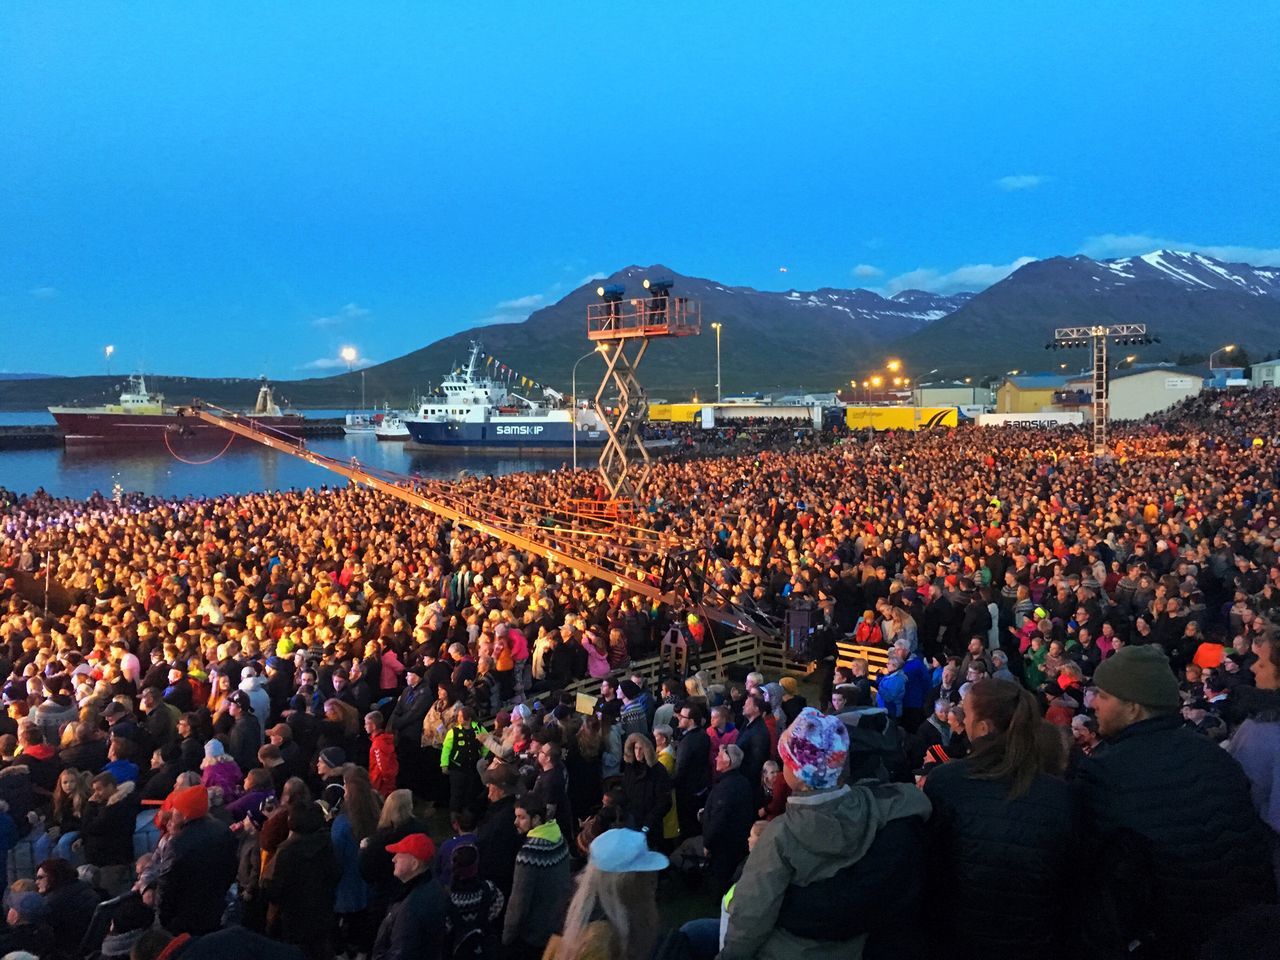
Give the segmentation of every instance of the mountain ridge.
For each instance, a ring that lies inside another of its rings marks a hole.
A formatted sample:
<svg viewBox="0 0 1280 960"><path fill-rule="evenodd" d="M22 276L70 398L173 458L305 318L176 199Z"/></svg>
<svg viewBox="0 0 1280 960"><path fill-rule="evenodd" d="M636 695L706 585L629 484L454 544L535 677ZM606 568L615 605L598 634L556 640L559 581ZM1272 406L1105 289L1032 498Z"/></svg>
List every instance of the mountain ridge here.
<svg viewBox="0 0 1280 960"><path fill-rule="evenodd" d="M644 296L643 278L672 278L674 293L702 303L702 337L654 340L639 374L651 396L711 395L716 379L716 339L710 323L721 322L720 354L724 393L805 389L828 392L881 367L887 357L900 357L915 380L924 371L979 377L1046 365L1045 347L1056 326L1101 323L1145 323L1162 344L1138 349L1144 360L1176 360L1180 353L1204 355L1230 341L1246 346L1255 360L1280 354L1280 268L1227 262L1193 251L1158 250L1132 257L1095 260L1082 255L1051 257L1030 262L984 290L945 295L912 288L887 295L864 287L766 291L679 273L662 264L632 264L582 285L518 322L473 326L360 372L277 382L277 394L302 407L349 407L363 377L368 404L401 406L444 375L466 353L471 339L482 340L486 351L528 378L566 390L577 362L579 393L593 392L602 368L586 351L585 314L599 284L623 283L628 297ZM123 379L98 376L0 380L0 409L34 409L57 403L103 403ZM176 403L198 396L226 406L246 406L256 394L256 379L156 376L147 379Z"/></svg>

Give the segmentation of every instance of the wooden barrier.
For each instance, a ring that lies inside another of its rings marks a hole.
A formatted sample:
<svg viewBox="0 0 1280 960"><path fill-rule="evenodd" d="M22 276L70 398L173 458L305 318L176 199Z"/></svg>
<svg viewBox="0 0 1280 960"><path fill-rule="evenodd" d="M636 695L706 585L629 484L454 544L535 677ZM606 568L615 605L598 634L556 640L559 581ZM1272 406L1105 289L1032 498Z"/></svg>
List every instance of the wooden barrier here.
<svg viewBox="0 0 1280 960"><path fill-rule="evenodd" d="M725 681L727 667L734 665L745 665L750 670L771 669L761 661L762 643L751 635L739 635L722 642L718 651L713 647L703 650L701 658L701 669L705 670L714 682L721 683ZM629 676L635 672L641 675L650 689L656 691L662 679L672 673L669 661L665 662L661 656L652 656L631 662L622 672ZM580 693L594 696L598 694L600 679L588 677L570 684L565 689L565 693L575 695ZM695 662L691 657L690 666L691 671Z"/></svg>
<svg viewBox="0 0 1280 960"><path fill-rule="evenodd" d="M888 660L889 651L887 647L862 645L841 641L837 642L837 666L850 666L854 658L861 658L867 661L869 668L869 674L873 677L878 676L884 670Z"/></svg>

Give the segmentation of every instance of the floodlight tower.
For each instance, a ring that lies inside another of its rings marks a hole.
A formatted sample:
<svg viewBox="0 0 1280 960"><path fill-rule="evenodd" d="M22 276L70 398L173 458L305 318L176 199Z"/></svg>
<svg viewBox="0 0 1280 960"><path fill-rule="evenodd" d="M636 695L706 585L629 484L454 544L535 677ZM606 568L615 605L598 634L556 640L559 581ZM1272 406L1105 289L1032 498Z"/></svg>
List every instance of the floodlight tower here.
<svg viewBox="0 0 1280 960"><path fill-rule="evenodd" d="M1095 457L1102 457L1107 451L1109 408L1108 340L1120 345L1159 343L1159 338L1148 335L1146 324L1117 324L1108 326L1098 325L1061 328L1055 329L1053 341L1045 345L1046 350L1081 348L1087 346L1092 347L1092 432Z"/></svg>
<svg viewBox="0 0 1280 960"><path fill-rule="evenodd" d="M643 443L643 429L647 420L648 400L636 373L651 339L662 337L680 337L700 334L700 304L687 298L671 296L671 279L646 279L643 284L650 296L626 300L623 284L600 285L596 292L601 301L587 306L588 339L610 345L605 355L606 367L594 399L594 408L604 424L607 438L599 459L599 472L612 498L636 500L651 471L651 458ZM606 407L605 394L611 384L617 395L616 407Z"/></svg>

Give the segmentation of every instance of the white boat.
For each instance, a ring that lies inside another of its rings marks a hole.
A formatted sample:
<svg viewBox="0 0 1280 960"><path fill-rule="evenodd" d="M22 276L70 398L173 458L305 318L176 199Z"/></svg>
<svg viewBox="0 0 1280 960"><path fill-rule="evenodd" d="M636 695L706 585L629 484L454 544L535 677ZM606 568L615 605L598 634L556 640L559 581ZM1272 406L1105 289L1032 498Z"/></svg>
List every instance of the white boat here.
<svg viewBox="0 0 1280 960"><path fill-rule="evenodd" d="M446 377L437 391L422 400L415 415L406 420L413 450L567 450L574 446L601 447L607 438L604 425L594 410L581 406L577 410L566 404L564 395L549 387L541 387L543 400L532 399L513 392L505 384L483 373L481 344L472 341L468 364Z"/></svg>
<svg viewBox="0 0 1280 960"><path fill-rule="evenodd" d="M343 427L344 434L348 436L365 436L374 434L377 427L383 420L383 413L354 413L346 415Z"/></svg>
<svg viewBox="0 0 1280 960"><path fill-rule="evenodd" d="M378 441L395 441L402 442L410 439L410 434L405 420L413 414L409 413L392 412L384 415L381 422L374 429L374 434Z"/></svg>

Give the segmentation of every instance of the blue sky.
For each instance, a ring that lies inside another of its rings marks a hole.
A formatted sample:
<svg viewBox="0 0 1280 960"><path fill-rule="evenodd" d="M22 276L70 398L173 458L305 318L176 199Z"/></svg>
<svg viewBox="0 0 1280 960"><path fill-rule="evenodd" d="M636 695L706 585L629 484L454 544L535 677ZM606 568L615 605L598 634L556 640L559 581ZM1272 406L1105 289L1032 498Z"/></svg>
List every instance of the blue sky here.
<svg viewBox="0 0 1280 960"><path fill-rule="evenodd" d="M114 369L291 378L326 371L349 342L367 364L389 359L475 323L521 318L597 272L661 261L682 272L768 289L831 286L981 288L1025 258L1081 252L1114 257L1172 245L1280 263L1280 56L1280 7L1221 3L763 3L693 0L677 3L173 3L10 0L0 6L0 310L7 371L102 372L104 345L115 345Z"/></svg>

